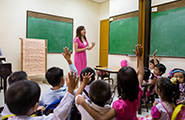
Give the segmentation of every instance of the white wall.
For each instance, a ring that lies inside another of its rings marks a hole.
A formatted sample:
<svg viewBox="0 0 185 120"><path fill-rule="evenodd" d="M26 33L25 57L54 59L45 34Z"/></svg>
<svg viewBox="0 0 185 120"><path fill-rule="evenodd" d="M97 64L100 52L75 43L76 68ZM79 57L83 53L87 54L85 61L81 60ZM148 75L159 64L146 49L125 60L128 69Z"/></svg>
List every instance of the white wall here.
<svg viewBox="0 0 185 120"><path fill-rule="evenodd" d="M113 16L129 12L133 11L138 10L138 1L140 0L110 0L110 6L109 8L110 16ZM175 58L161 57L157 57L157 59L167 67L167 70L164 76L168 76L168 72L172 69L176 67L180 67L179 68L185 69L185 58ZM109 55L109 59L108 64L110 66L120 66L120 62L123 58L124 59L128 60L128 65L133 66L135 69L137 66L136 61L136 57L130 57L122 55ZM152 0L152 6L158 5L161 4L171 2L176 0Z"/></svg>
<svg viewBox="0 0 185 120"><path fill-rule="evenodd" d="M110 11L110 16L113 16L125 13L128 13L129 12L138 10L138 1L140 0L110 0L110 6L109 11L110 9L109 13Z"/></svg>
<svg viewBox="0 0 185 120"><path fill-rule="evenodd" d="M107 0L107 1L102 3L101 5L100 3L100 13L99 11L100 15L100 20L109 19L109 0Z"/></svg>
<svg viewBox="0 0 185 120"><path fill-rule="evenodd" d="M20 49L21 47L19 38L25 38L26 36L26 11L29 10L34 11L51 14L60 16L74 18L73 37L75 37L75 34L77 26L82 25L86 26L87 34L87 38L90 43L95 41L96 45L95 48L90 51L87 51L87 56L88 66L94 67L94 66L98 64L98 42L99 36L98 38L99 18L99 10L100 4L96 3L86 0L0 0L0 36L0 48L2 49L4 56L6 56L8 62L12 63L13 67L13 71L22 69L21 68L21 53ZM48 54L47 61L47 67L56 66L63 68L66 75L67 73L65 72L69 71L69 69L67 63L64 59L61 54ZM72 55L72 61L74 56L75 55Z"/></svg>

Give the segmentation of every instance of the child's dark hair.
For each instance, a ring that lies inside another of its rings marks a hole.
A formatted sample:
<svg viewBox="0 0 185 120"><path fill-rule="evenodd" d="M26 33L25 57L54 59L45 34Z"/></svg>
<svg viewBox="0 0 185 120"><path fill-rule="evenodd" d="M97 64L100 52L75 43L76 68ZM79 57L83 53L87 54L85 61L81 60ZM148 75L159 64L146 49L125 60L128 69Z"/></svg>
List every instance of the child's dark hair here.
<svg viewBox="0 0 185 120"><path fill-rule="evenodd" d="M33 82L34 81L22 80L24 81L19 81L12 84L6 92L5 100L10 111L11 112L16 115L26 115L33 106L39 101L40 93L40 88L37 83Z"/></svg>
<svg viewBox="0 0 185 120"><path fill-rule="evenodd" d="M136 72L133 68L128 66L129 67L122 67L119 71L117 75L117 82L118 96L119 96L123 97L121 98L125 100L128 99L130 101L135 101L133 100L138 99L139 85L138 78Z"/></svg>
<svg viewBox="0 0 185 120"><path fill-rule="evenodd" d="M177 68L172 69L174 70L170 70L169 74L169 78L170 78L174 77L174 73L179 72L183 73L184 77L184 83L185 81L185 71L183 69Z"/></svg>
<svg viewBox="0 0 185 120"><path fill-rule="evenodd" d="M80 74L80 81L84 81L83 80L82 74L84 77L86 72L88 75L88 73L92 74L93 73L92 77L91 75L91 80L88 84L88 85L93 81L95 80L95 72L92 68L88 67L87 67L83 69Z"/></svg>
<svg viewBox="0 0 185 120"><path fill-rule="evenodd" d="M158 68L161 73L162 71L161 75L165 73L166 69L166 68L163 64L159 63L160 64L155 64L157 65L153 66Z"/></svg>
<svg viewBox="0 0 185 120"><path fill-rule="evenodd" d="M45 76L49 84L53 86L58 86L60 84L61 80L63 77L63 70L61 68L55 67L51 67L53 68L48 69Z"/></svg>
<svg viewBox="0 0 185 120"><path fill-rule="evenodd" d="M180 94L179 89L179 83L177 80L177 84L173 84L170 80L169 78L163 77L159 79L156 83L157 89L159 89L161 94L162 94L162 99L169 102L176 104L176 100L178 99Z"/></svg>
<svg viewBox="0 0 185 120"><path fill-rule="evenodd" d="M9 85L10 85L15 82L23 80L27 80L27 76L26 72L22 71L18 71L14 72L9 76L8 81Z"/></svg>
<svg viewBox="0 0 185 120"><path fill-rule="evenodd" d="M147 67L144 67L144 76L143 80L148 80L150 76L151 72Z"/></svg>
<svg viewBox="0 0 185 120"><path fill-rule="evenodd" d="M109 84L102 80L97 80L93 82L90 86L89 97L90 95L90 100L96 104L100 106L104 106L107 101L111 98L111 89Z"/></svg>
<svg viewBox="0 0 185 120"><path fill-rule="evenodd" d="M154 63L154 59L152 59L148 62L151 62L154 66L155 64ZM159 64L159 60L157 59L156 59L158 64Z"/></svg>

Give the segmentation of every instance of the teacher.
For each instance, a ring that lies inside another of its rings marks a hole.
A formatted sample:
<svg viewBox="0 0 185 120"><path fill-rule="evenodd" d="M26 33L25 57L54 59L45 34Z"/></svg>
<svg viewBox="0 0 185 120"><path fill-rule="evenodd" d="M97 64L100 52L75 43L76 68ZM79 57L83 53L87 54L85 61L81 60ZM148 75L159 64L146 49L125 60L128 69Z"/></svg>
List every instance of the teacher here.
<svg viewBox="0 0 185 120"><path fill-rule="evenodd" d="M74 58L74 63L78 71L78 75L80 75L81 71L86 67L87 67L87 63L86 50L91 50L95 45L94 41L93 43L92 41L92 46L89 46L89 44L87 40L85 35L86 33L85 27L83 26L79 26L76 31L76 38L74 40L74 47L75 51Z"/></svg>

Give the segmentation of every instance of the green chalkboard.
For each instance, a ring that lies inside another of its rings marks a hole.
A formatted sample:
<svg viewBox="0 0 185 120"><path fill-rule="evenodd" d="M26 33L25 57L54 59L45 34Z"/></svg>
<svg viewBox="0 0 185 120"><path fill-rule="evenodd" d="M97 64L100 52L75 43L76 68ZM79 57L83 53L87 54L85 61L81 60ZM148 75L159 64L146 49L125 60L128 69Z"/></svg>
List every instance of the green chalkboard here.
<svg viewBox="0 0 185 120"><path fill-rule="evenodd" d="M152 13L151 30L151 48L150 52L151 54L157 49L158 49L157 56L161 56L180 57L185 57L185 7L180 7L182 8L178 8L160 12L154 13ZM133 18L118 20L120 21L114 21L110 23L110 30L109 49L109 53L112 54L133 54L132 50L137 43L138 35L138 17L133 17Z"/></svg>
<svg viewBox="0 0 185 120"><path fill-rule="evenodd" d="M48 40L48 53L60 53L63 51L63 47L68 46L70 50L72 50L73 38L73 24L71 23L66 22L58 21L47 19L32 17L28 16L27 21L27 38L45 39Z"/></svg>
<svg viewBox="0 0 185 120"><path fill-rule="evenodd" d="M134 54L133 51L134 48L137 43L138 37L138 17L135 17L131 18L121 20L115 21L114 21L110 23L110 28L109 45L109 54Z"/></svg>
<svg viewBox="0 0 185 120"><path fill-rule="evenodd" d="M152 14L151 35L151 55L157 48L158 50L158 51L156 55L163 56L170 56L185 57L185 7L181 7L183 8L178 8L166 11L155 13Z"/></svg>

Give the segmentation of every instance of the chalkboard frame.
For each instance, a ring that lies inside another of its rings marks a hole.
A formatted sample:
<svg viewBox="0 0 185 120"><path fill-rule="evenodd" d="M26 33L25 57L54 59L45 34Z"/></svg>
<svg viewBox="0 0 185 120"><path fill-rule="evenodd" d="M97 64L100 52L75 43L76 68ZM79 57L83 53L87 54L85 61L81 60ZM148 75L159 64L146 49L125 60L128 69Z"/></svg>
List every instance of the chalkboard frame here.
<svg viewBox="0 0 185 120"><path fill-rule="evenodd" d="M43 13L34 11L29 11L28 9L27 13L26 22L26 38L28 38L28 17L40 18L43 19L57 21L59 22L72 23L72 38L71 36L72 40L72 44L71 49L73 52L73 26L74 28L73 23L74 22L73 18L65 17L61 16L53 15L47 13ZM50 52L48 49L47 53L52 54L61 53L63 50L59 52L60 51L56 52ZM32 38L35 39L39 39L37 38ZM46 45L49 46L49 43Z"/></svg>
<svg viewBox="0 0 185 120"><path fill-rule="evenodd" d="M178 8L185 7L185 1L173 1L171 2L162 4L154 6L151 7L157 7L157 12L160 12L169 10ZM110 32L110 23L114 21L126 19L136 17L138 16L138 10L134 10L136 11L133 11L126 13L113 16L109 17L110 22L109 23L109 34ZM176 56L160 55L155 55L161 57L179 58L185 58L185 56ZM122 53L124 54L115 53L117 54L112 53L111 54L109 50L109 54L112 55L121 55L134 56L134 54L128 54ZM150 52L150 56L152 56L152 52L151 54ZM109 35L109 40L110 38L110 33ZM109 42L110 43L110 39ZM110 46L110 44L108 45ZM149 51L151 52L151 50Z"/></svg>

